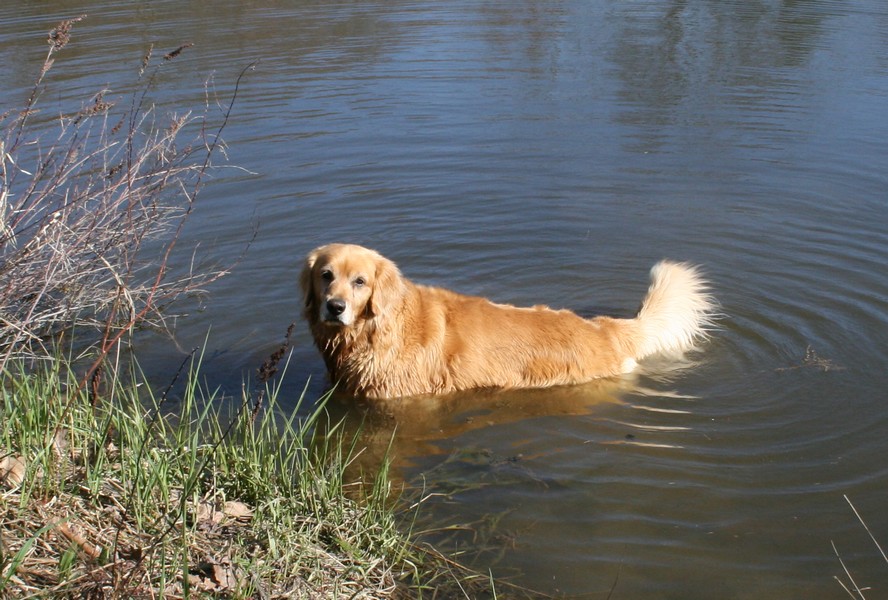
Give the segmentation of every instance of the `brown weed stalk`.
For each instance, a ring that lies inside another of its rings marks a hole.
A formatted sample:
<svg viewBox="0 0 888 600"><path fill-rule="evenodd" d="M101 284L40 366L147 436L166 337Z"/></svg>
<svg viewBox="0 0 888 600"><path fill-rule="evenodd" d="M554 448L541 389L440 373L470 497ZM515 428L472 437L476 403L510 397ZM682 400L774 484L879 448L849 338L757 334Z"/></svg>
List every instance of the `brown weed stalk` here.
<svg viewBox="0 0 888 600"><path fill-rule="evenodd" d="M55 55L70 43L71 29L82 17L61 22L48 36L49 50L23 110L7 113L0 135L0 370L14 358L39 358L52 355L59 334L76 327L81 345L86 331L98 331L97 359L84 378L98 387L99 366L125 335L138 327L164 326L163 308L181 297L202 291L205 285L228 272L222 268L194 269L173 269L171 257L212 163L237 93L237 88L218 125L211 127L209 99L202 114L159 115L145 99L157 73L169 58L149 70L150 49L146 54L138 74L139 88L129 102L111 101L107 90L100 91L77 108L45 124L34 121L46 77L53 66ZM177 56L187 45L175 50Z"/></svg>

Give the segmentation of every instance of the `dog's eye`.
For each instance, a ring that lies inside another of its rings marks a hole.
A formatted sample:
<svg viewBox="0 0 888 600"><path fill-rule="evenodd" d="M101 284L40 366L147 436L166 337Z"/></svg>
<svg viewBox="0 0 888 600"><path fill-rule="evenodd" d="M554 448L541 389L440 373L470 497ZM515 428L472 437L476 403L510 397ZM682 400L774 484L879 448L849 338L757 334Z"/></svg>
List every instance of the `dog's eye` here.
<svg viewBox="0 0 888 600"><path fill-rule="evenodd" d="M329 270L325 270L321 272L321 277L323 281L327 282L331 282L334 278L333 272Z"/></svg>
<svg viewBox="0 0 888 600"><path fill-rule="evenodd" d="M366 284L366 280L362 277L357 277L353 282L356 287L362 287Z"/></svg>

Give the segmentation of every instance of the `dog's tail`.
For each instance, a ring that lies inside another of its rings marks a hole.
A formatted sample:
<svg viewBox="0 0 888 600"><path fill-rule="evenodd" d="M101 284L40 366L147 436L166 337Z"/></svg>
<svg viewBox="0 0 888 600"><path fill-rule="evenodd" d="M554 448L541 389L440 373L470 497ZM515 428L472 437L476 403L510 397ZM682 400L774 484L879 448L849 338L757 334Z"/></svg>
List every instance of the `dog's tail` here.
<svg viewBox="0 0 888 600"><path fill-rule="evenodd" d="M708 285L694 265L664 261L656 264L651 271L651 285L634 321L636 336L635 360L657 354L681 354L694 348L698 342L706 338L714 323L715 302L708 292Z"/></svg>

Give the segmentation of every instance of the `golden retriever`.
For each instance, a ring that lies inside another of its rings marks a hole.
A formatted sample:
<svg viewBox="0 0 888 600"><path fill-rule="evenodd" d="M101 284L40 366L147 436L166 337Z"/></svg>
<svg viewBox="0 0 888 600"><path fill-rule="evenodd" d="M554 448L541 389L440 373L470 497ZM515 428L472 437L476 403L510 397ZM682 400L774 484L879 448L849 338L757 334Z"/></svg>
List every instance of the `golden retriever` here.
<svg viewBox="0 0 888 600"><path fill-rule="evenodd" d="M585 319L567 310L554 310L544 306L522 308L492 302L484 298L462 295L444 289L414 284L403 276L393 262L374 251L357 245L331 244L317 248L308 254L299 280L305 299L304 314L333 384L349 395L367 399L389 398L443 393L478 388L536 388L579 383L630 372L641 358L660 353L680 354L694 347L712 325L714 304L695 266L664 261L652 267L650 287L635 319L622 319L603 316Z"/></svg>

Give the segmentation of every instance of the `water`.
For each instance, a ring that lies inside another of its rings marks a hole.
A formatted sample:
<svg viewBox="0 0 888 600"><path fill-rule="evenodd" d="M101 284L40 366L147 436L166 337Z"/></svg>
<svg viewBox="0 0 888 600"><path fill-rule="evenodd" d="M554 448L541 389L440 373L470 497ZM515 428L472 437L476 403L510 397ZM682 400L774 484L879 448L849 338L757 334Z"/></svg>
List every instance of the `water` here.
<svg viewBox="0 0 888 600"><path fill-rule="evenodd" d="M888 569L843 497L848 494L877 538L888 544L885 482L888 474L888 269L888 7L878 0L783 2L406 2L59 2L7 2L0 10L0 97L4 109L22 101L43 57L45 32L60 19L87 12L48 80L44 108L130 81L149 42L165 53L186 41L195 43L164 71L154 99L175 109L200 108L208 75L225 99L242 68L259 61L244 77L226 139L233 170L219 172L204 192L184 240L224 263L236 260L258 226L257 238L233 273L213 286L200 309L177 321L176 342L182 350L202 344L209 328L207 377L235 389L279 343L301 308L295 281L305 252L331 240L375 246L416 280L518 304L545 303L589 313L629 314L644 294L647 269L662 256L703 264L726 316L696 366L664 376L661 368L635 377L564 390L464 395L452 400L391 407L389 415L376 415L365 433L368 463L381 453L397 424L395 477L428 486L417 529L446 550L468 550L464 560L538 590L597 598L844 598L833 576L842 574L832 541L870 598L886 595ZM300 328L284 392L295 399L309 376L314 397L323 389L323 365ZM184 356L168 339L140 340L140 357L161 381ZM463 532L430 531L440 524L470 525Z"/></svg>

